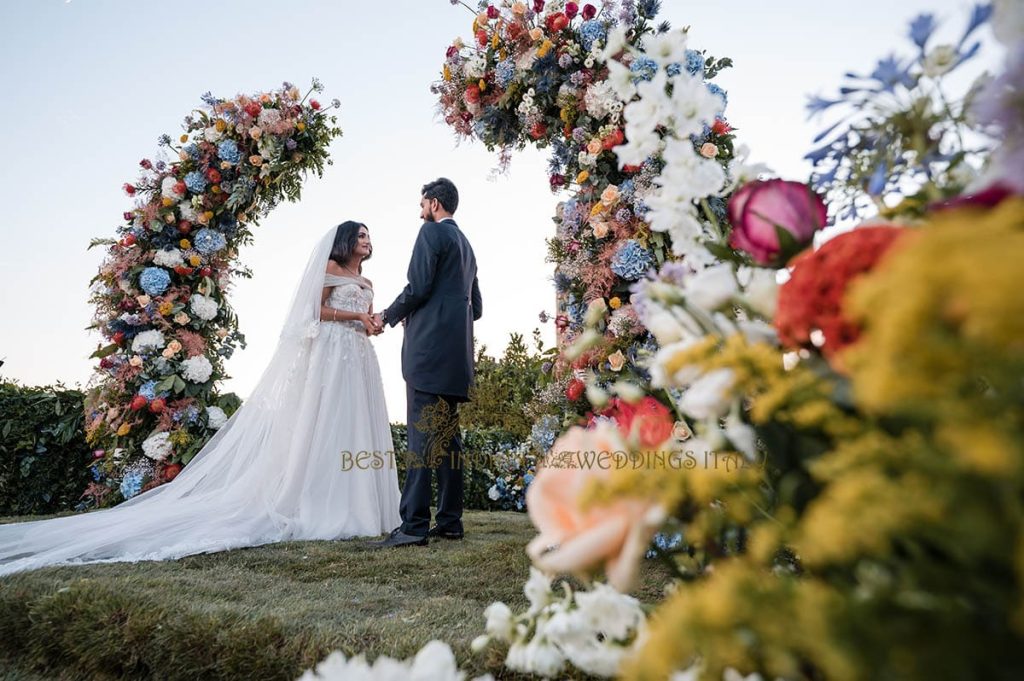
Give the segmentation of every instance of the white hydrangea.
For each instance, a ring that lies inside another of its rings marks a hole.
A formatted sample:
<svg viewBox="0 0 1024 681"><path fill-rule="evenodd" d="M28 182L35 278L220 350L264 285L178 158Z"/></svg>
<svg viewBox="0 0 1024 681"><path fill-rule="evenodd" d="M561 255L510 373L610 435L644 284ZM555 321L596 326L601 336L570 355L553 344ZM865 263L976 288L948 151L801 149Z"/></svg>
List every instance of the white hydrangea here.
<svg viewBox="0 0 1024 681"><path fill-rule="evenodd" d="M131 348L133 352L138 353L144 352L150 350L162 349L166 344L166 340L162 332L155 329L151 329L138 334L133 340Z"/></svg>
<svg viewBox="0 0 1024 681"><path fill-rule="evenodd" d="M194 294L190 297L189 304L190 309L198 318L208 321L214 319L217 315L219 307L217 301L210 297L199 294Z"/></svg>
<svg viewBox="0 0 1024 681"><path fill-rule="evenodd" d="M194 223L198 221L198 214L192 205L190 201L183 201L178 204L178 211L182 218Z"/></svg>
<svg viewBox="0 0 1024 681"><path fill-rule="evenodd" d="M181 363L182 373L184 378L194 383L204 383L210 378L213 368L209 360L203 355L199 355L185 359Z"/></svg>
<svg viewBox="0 0 1024 681"><path fill-rule="evenodd" d="M265 129L279 123L281 119L280 111L276 109L265 109L267 108L261 110L256 121L258 126Z"/></svg>
<svg viewBox="0 0 1024 681"><path fill-rule="evenodd" d="M350 658L340 651L334 651L324 660L303 674L298 681L349 681L355 679L370 681L414 681L418 679L430 679L434 681L464 681L465 673L459 670L453 653L448 645L438 640L432 640L422 647L411 661L397 660L386 655L378 655L372 664L367 662L364 655L360 654ZM493 681L493 677L487 675L478 677L474 681Z"/></svg>
<svg viewBox="0 0 1024 681"><path fill-rule="evenodd" d="M207 418L209 427L215 430L219 430L227 421L227 414L219 407L212 405L206 407Z"/></svg>
<svg viewBox="0 0 1024 681"><path fill-rule="evenodd" d="M606 81L602 80L589 86L584 95L583 100L584 108L595 118L600 120L615 110L615 105L620 104L611 85Z"/></svg>
<svg viewBox="0 0 1024 681"><path fill-rule="evenodd" d="M180 249L162 249L156 251L153 258L153 264L172 269L184 263L183 257Z"/></svg>
<svg viewBox="0 0 1024 681"><path fill-rule="evenodd" d="M464 73L467 78L479 79L484 77L487 67L486 57L482 53L477 53L467 59L464 66Z"/></svg>
<svg viewBox="0 0 1024 681"><path fill-rule="evenodd" d="M170 440L170 434L165 431L152 434L142 443L143 454L152 460L161 461L167 458L173 452L173 446Z"/></svg>

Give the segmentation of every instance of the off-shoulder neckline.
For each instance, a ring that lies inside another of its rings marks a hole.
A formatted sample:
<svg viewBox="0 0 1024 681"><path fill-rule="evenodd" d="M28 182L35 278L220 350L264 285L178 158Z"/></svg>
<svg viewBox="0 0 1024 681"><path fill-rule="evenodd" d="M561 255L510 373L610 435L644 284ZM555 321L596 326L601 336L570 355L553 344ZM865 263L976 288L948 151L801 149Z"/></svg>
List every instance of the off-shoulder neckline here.
<svg viewBox="0 0 1024 681"><path fill-rule="evenodd" d="M372 289L372 282L368 279L360 275L357 277L346 275L338 275L325 271L325 281L327 277L332 277L335 279L348 280Z"/></svg>

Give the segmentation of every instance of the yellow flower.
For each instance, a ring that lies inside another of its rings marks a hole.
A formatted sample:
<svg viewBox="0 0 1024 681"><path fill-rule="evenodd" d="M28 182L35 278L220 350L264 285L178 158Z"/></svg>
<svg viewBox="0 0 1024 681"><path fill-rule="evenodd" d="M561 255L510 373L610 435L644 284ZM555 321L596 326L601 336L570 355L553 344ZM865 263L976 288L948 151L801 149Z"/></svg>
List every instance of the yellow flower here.
<svg viewBox="0 0 1024 681"><path fill-rule="evenodd" d="M478 87L481 92L485 91L487 87L487 83L484 79L480 79L478 83Z"/></svg>
<svg viewBox="0 0 1024 681"><path fill-rule="evenodd" d="M604 211L605 207L602 203L598 202L593 205L591 210L590 217L592 218L600 214Z"/></svg>
<svg viewBox="0 0 1024 681"><path fill-rule="evenodd" d="M617 295L609 300L609 307L614 310L619 308L622 304L621 300Z"/></svg>
<svg viewBox="0 0 1024 681"><path fill-rule="evenodd" d="M167 197L163 197L162 200L162 204L164 207L168 207L172 205L174 203L173 199Z"/></svg>
<svg viewBox="0 0 1024 681"><path fill-rule="evenodd" d="M126 435L131 431L131 427L128 423L124 423L117 429L117 435L122 436Z"/></svg>
<svg viewBox="0 0 1024 681"><path fill-rule="evenodd" d="M491 44L492 48L497 48L499 43L499 36L497 32L495 32L492 38Z"/></svg>
<svg viewBox="0 0 1024 681"><path fill-rule="evenodd" d="M452 77L450 68L446 63L443 68L443 80L447 82L451 81L451 77Z"/></svg>
<svg viewBox="0 0 1024 681"><path fill-rule="evenodd" d="M182 249L186 249L190 248L191 245L189 240L184 238L179 241L179 245Z"/></svg>
<svg viewBox="0 0 1024 681"><path fill-rule="evenodd" d="M168 301L164 301L159 305L158 310L159 314L165 316L171 313L173 309L173 304Z"/></svg>
<svg viewBox="0 0 1024 681"><path fill-rule="evenodd" d="M220 184L215 184L210 187L211 191L211 192L215 194L220 193L221 189L219 185Z"/></svg>
<svg viewBox="0 0 1024 681"><path fill-rule="evenodd" d="M549 40L545 39L541 46L537 49L537 58L543 58L553 47L553 43Z"/></svg>
<svg viewBox="0 0 1024 681"><path fill-rule="evenodd" d="M587 170L583 170L577 175L576 179L576 183L579 184L586 182L590 175Z"/></svg>
<svg viewBox="0 0 1024 681"><path fill-rule="evenodd" d="M183 143L187 142L189 138L187 134L182 134L179 139L181 143Z"/></svg>
<svg viewBox="0 0 1024 681"><path fill-rule="evenodd" d="M200 256L194 254L189 257L189 261L192 266L198 266L201 264L202 260Z"/></svg>
<svg viewBox="0 0 1024 681"><path fill-rule="evenodd" d="M303 132L306 128L306 124L302 121L300 121L296 123L296 127L298 131Z"/></svg>
<svg viewBox="0 0 1024 681"><path fill-rule="evenodd" d="M226 128L226 122L222 119L217 119L215 123L215 129L220 132L223 132Z"/></svg>

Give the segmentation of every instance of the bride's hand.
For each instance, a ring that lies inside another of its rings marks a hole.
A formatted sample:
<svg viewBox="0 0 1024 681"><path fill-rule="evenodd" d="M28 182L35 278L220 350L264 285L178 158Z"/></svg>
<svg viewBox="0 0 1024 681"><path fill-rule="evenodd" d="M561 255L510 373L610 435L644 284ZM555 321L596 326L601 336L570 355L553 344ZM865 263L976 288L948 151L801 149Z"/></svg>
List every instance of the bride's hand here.
<svg viewBox="0 0 1024 681"><path fill-rule="evenodd" d="M363 324L366 331L367 335L375 335L382 330L375 323L375 321L372 316L367 313L363 313L359 318Z"/></svg>

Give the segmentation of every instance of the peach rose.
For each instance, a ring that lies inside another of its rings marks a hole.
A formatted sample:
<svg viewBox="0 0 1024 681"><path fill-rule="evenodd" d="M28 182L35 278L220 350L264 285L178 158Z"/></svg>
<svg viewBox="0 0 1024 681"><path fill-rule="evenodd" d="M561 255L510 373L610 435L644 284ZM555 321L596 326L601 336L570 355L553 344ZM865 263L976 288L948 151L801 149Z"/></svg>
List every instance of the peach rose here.
<svg viewBox="0 0 1024 681"><path fill-rule="evenodd" d="M591 154L599 154L602 150L602 144L600 140L595 138L590 141L587 146L587 152Z"/></svg>
<svg viewBox="0 0 1024 681"><path fill-rule="evenodd" d="M540 533L527 545L527 552L538 569L552 573L575 573L581 575L602 564L609 583L621 592L628 591L635 580L640 562L654 533L664 520L666 511L651 499L618 499L606 505L582 511L579 507L579 497L590 481L610 477L616 451L625 453L626 447L615 425L603 420L591 431L575 426L554 443L550 456L557 456L559 452L573 452L578 467L570 468L545 467L540 469L527 491L528 515ZM605 455L606 465L602 467L596 458L588 465L588 452Z"/></svg>
<svg viewBox="0 0 1024 681"><path fill-rule="evenodd" d="M619 199L619 191L616 185L610 185L601 193L601 202L609 206L613 205Z"/></svg>
<svg viewBox="0 0 1024 681"><path fill-rule="evenodd" d="M514 2L511 7L511 11L516 15L524 15L527 9L525 3L521 2Z"/></svg>
<svg viewBox="0 0 1024 681"><path fill-rule="evenodd" d="M532 41L536 41L540 40L543 36L543 31L540 27L535 27L530 30L529 35Z"/></svg>
<svg viewBox="0 0 1024 681"><path fill-rule="evenodd" d="M616 372L620 371L624 366L626 359L621 350L618 350L608 357L611 370Z"/></svg>
<svg viewBox="0 0 1024 681"><path fill-rule="evenodd" d="M129 364L134 367L138 367L142 366L143 362L143 358L138 355L133 355L129 360Z"/></svg>
<svg viewBox="0 0 1024 681"><path fill-rule="evenodd" d="M603 221L594 220L596 221L592 221L591 226L595 238L603 238L607 235L609 228L607 223Z"/></svg>
<svg viewBox="0 0 1024 681"><path fill-rule="evenodd" d="M717 146L710 142L705 142L700 149L700 154L706 158L715 158L718 154L719 151Z"/></svg>

